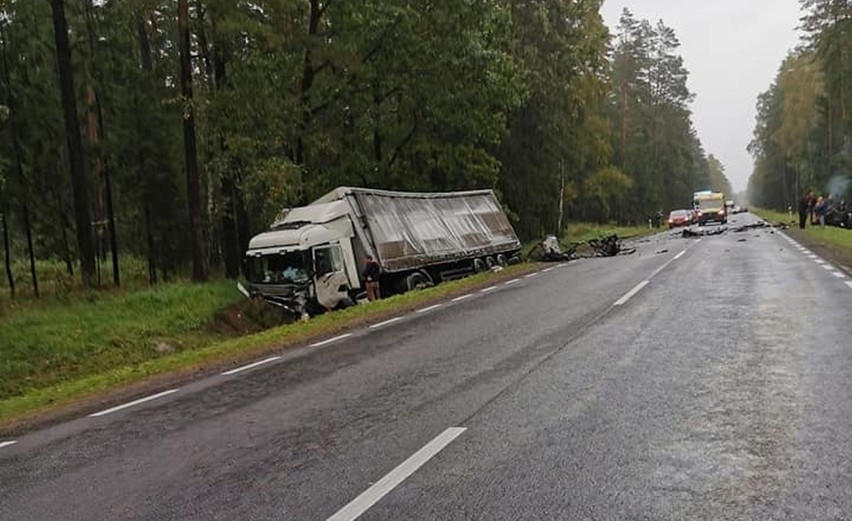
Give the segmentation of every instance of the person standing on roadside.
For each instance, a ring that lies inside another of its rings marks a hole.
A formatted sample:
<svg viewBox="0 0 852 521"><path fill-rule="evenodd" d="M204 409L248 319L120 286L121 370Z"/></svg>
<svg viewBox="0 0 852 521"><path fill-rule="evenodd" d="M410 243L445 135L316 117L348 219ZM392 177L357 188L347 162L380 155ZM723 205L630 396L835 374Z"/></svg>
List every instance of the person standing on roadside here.
<svg viewBox="0 0 852 521"><path fill-rule="evenodd" d="M371 255L366 256L365 266L362 274L364 278L368 300L372 302L372 301L380 299L380 294L379 279L381 272L381 268Z"/></svg>
<svg viewBox="0 0 852 521"><path fill-rule="evenodd" d="M810 199L813 193L809 193L801 198L798 203L799 225L799 229L805 229L808 215L809 211L809 207Z"/></svg>
<svg viewBox="0 0 852 521"><path fill-rule="evenodd" d="M827 212L827 208L828 204L827 200L823 196L819 197L815 206L815 218L822 228L826 227L825 226L825 216Z"/></svg>
<svg viewBox="0 0 852 521"><path fill-rule="evenodd" d="M809 191L808 196L808 214L811 225L816 225L815 218L815 207L817 200L816 196L814 195L813 191Z"/></svg>

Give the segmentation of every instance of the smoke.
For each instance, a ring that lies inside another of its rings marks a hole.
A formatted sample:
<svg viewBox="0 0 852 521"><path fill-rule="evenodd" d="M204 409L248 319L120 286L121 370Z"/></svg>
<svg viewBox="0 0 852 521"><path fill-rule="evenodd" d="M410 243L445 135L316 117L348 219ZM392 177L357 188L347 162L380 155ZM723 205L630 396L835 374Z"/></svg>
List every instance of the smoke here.
<svg viewBox="0 0 852 521"><path fill-rule="evenodd" d="M827 185L828 191L831 196L835 198L841 198L845 196L850 184L850 179L844 175L834 175L829 181Z"/></svg>

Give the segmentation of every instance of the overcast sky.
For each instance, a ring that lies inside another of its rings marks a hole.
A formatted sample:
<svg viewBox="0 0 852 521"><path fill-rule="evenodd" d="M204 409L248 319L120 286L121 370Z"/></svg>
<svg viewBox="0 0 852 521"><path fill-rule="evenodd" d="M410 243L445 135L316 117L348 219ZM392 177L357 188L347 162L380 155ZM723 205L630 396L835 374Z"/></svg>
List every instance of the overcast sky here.
<svg viewBox="0 0 852 521"><path fill-rule="evenodd" d="M787 53L798 44L799 36L796 28L799 23L800 12L798 0L715 0L711 1L679 0L605 0L601 13L614 34L623 7L628 7L636 19L647 19L653 23L662 19L666 25L674 29L681 43L680 53L690 74L688 87L697 95L693 104L693 121L706 152L714 154L725 166L727 176L736 191L745 190L754 163L746 148L751 138L755 120L755 105L758 94L767 90Z"/></svg>

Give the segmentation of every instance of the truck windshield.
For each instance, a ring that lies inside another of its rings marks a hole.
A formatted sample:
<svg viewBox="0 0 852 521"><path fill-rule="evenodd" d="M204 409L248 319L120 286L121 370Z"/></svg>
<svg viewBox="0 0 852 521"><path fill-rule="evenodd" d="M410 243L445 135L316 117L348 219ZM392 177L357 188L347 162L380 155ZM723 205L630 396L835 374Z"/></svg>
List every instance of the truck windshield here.
<svg viewBox="0 0 852 521"><path fill-rule="evenodd" d="M711 210L718 210L724 206L723 200L719 199L700 199L698 202L698 206L700 210L704 211Z"/></svg>
<svg viewBox="0 0 852 521"><path fill-rule="evenodd" d="M300 284L306 282L309 277L305 252L284 252L286 253L248 257L248 277L250 282L257 284Z"/></svg>

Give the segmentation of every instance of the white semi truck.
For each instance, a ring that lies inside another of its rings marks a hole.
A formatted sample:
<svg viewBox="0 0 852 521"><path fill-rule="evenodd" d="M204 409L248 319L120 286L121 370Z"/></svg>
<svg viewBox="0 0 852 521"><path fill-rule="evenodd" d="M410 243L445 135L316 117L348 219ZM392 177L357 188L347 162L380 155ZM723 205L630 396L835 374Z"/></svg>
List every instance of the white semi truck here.
<svg viewBox="0 0 852 521"><path fill-rule="evenodd" d="M282 211L268 230L252 238L246 253L245 272L250 297L258 296L295 314L314 313L350 305L363 295L365 285L361 275L367 255L372 256L381 268L380 291L385 296L433 284L516 261L521 243L492 190L439 193L411 193L347 187L339 187L306 206Z"/></svg>

